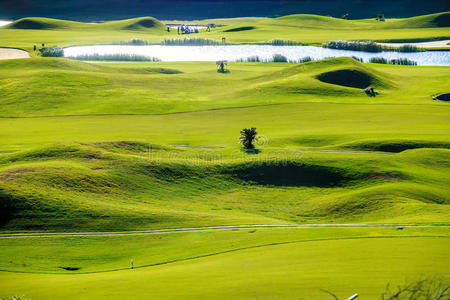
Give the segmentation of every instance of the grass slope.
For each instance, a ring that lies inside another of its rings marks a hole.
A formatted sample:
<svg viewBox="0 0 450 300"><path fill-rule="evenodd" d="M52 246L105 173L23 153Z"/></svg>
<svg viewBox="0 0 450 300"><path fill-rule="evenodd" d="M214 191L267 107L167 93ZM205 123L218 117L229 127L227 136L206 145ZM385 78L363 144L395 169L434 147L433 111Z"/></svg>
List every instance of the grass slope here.
<svg viewBox="0 0 450 300"><path fill-rule="evenodd" d="M256 157L259 161L244 155L238 158L230 151L212 153L208 150L186 150L156 146L147 152L143 143L122 142L115 143L112 151L109 143L56 145L2 156L0 173L3 230L114 230L232 224L300 222L428 222L445 222L449 216L448 204L450 200L444 183L448 181L449 150L412 150L396 155L394 160L389 156L351 158L352 154L304 156L300 153L279 149L267 150ZM427 169L433 159L433 172Z"/></svg>
<svg viewBox="0 0 450 300"><path fill-rule="evenodd" d="M234 63L230 65L231 74L218 74L214 65L207 62L170 63L92 64L63 59L40 58L29 60L9 60L0 62L0 68L6 72L0 78L0 91L3 96L0 100L0 117L27 117L69 115L136 114L158 114L274 104L308 102L367 103L416 104L429 102L431 96L441 91L449 75L449 68L421 68L413 67L391 68L377 65L362 64L350 58L340 58L295 65L275 63L266 64L246 63ZM362 89L368 86L374 86L380 94L376 99L368 98Z"/></svg>
<svg viewBox="0 0 450 300"><path fill-rule="evenodd" d="M47 18L28 17L17 20L6 26L7 29L18 29L41 30L59 29L64 30L106 30L140 30L157 29L161 30L165 29L165 25L158 20L152 17L144 17L115 21L111 21L100 23L87 23Z"/></svg>

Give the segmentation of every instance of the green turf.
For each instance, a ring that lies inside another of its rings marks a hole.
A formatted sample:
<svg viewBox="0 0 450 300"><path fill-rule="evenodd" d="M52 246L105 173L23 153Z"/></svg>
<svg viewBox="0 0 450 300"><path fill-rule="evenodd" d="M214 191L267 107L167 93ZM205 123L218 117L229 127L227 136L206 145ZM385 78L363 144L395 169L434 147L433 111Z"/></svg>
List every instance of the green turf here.
<svg viewBox="0 0 450 300"><path fill-rule="evenodd" d="M17 295L34 298L44 299L65 298L63 299L96 298L121 299L135 295L149 299L210 299L219 297L223 299L250 298L267 299L278 297L284 299L321 299L327 297L320 289L326 289L343 298L357 293L365 299L378 299L388 283L392 285L402 284L407 280L445 275L448 269L447 249L449 245L448 238L418 237L408 238L383 238L330 240L290 243L253 248L162 265L131 270L78 275L65 275L35 274L0 272L0 289L5 296ZM123 265L127 264L127 260L123 259Z"/></svg>
<svg viewBox="0 0 450 300"><path fill-rule="evenodd" d="M448 103L433 101L431 96L448 91L449 68L363 64L345 57L302 64L264 63L230 63L228 74L217 73L215 63L204 62L91 64L58 58L33 58L0 61L0 229L1 233L107 231L240 224L347 223L449 223L450 132ZM106 298L205 299L326 299L321 289L330 290L343 299L357 292L365 299L377 299L388 283L395 285L423 277L438 276L448 277L448 229L435 227L399 229L395 226L388 228L254 229L134 236L44 237L0 239L0 297L24 296L34 299ZM219 39L224 35L229 42L266 42L276 37L316 44L331 39L412 40L449 38L448 12L412 18L377 22L373 20L345 20L309 15L295 15L272 19L222 20L228 26L197 35ZM92 24L28 17L0 30L0 45L30 49L35 44L61 45L111 43L136 38L159 42L166 37L177 37L176 32L167 33L160 21L146 18ZM254 126L263 137L258 143L258 154L241 152L237 140L241 128ZM374 98L367 97L362 89L371 85L381 94ZM126 270L133 256L137 269Z"/></svg>
<svg viewBox="0 0 450 300"><path fill-rule="evenodd" d="M270 245L325 240L390 237L394 238L417 237L448 237L449 232L446 228L434 227L407 227L367 228L317 228L281 229L273 228L235 229L194 232L142 235L103 236L45 237L0 238L0 270L12 272L70 274L105 272L128 269L130 265L130 257L136 262L135 267L140 268L224 253ZM182 247L188 243L191 247Z"/></svg>
<svg viewBox="0 0 450 300"><path fill-rule="evenodd" d="M38 58L30 61L26 59L0 61L0 66L5 72L0 77L0 91L3 95L0 101L0 117L26 117L67 115L130 114L161 114L235 107L243 107L287 103L312 102L416 104L426 103L435 94L442 92L450 73L448 67L407 67L393 68L371 64L362 64L350 58L339 58L294 65L275 63L262 64L256 63L234 63L229 66L232 73L228 74L217 73L214 64L206 62L170 63L92 64L64 59ZM381 94L375 99L367 97L362 89L371 85Z"/></svg>

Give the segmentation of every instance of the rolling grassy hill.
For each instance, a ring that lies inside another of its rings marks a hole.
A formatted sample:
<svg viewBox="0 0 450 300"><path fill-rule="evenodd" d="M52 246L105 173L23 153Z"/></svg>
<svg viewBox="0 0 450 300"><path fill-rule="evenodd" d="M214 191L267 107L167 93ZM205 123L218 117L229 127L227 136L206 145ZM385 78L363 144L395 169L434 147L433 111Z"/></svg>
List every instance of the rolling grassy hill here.
<svg viewBox="0 0 450 300"><path fill-rule="evenodd" d="M439 39L447 39L450 35L449 12L441 13L403 19L394 19L381 22L374 20L345 20L337 18L314 15L292 15L271 19L265 20L255 23L243 23L220 28L211 33L206 36L218 36L219 33L227 37L227 40L238 42L265 42L274 38L290 39L306 43L320 43L331 40L368 40L383 41L387 40L404 41L417 41Z"/></svg>
<svg viewBox="0 0 450 300"><path fill-rule="evenodd" d="M84 23L80 22L46 18L27 17L15 21L5 27L5 28L10 29L39 30L48 30L52 29L69 30L92 30L96 31L109 30L163 30L167 27L162 22L152 17L144 17L115 21L111 21L100 23Z"/></svg>
<svg viewBox="0 0 450 300"><path fill-rule="evenodd" d="M213 63L180 63L100 64L96 65L64 59L39 58L31 61L23 60L9 60L0 62L0 67L7 72L0 76L0 91L3 95L0 101L0 117L28 117L70 115L137 114L158 114L274 104L308 102L359 103L359 104L380 103L402 104L411 103L418 104L428 102L432 95L442 92L450 70L444 67L426 68L403 67L394 69L385 66L362 64L350 58L331 59L297 65L272 63L272 64L233 63L229 66L233 74L227 75L217 73ZM380 94L375 101L365 95L362 89L372 85ZM406 81L404 74L412 73ZM424 83L418 86L419 81Z"/></svg>
<svg viewBox="0 0 450 300"><path fill-rule="evenodd" d="M258 43L267 42L276 38L288 39L315 44L333 40L416 41L421 41L450 38L450 31L448 23L448 12L403 19L394 19L381 22L373 20L346 20L314 15L292 15L271 19L239 18L235 19L213 20L218 23L222 22L229 26L215 28L208 32L202 31L196 36L220 40L225 36L228 43ZM26 18L18 20L0 30L0 46L23 48L31 52L33 45L43 43L62 46L76 45L116 43L134 38L139 38L155 43L159 43L166 38L178 37L176 30L166 31L166 27L162 22L150 17L105 22L98 24L89 24L71 21L42 18ZM210 19L200 23L210 23Z"/></svg>

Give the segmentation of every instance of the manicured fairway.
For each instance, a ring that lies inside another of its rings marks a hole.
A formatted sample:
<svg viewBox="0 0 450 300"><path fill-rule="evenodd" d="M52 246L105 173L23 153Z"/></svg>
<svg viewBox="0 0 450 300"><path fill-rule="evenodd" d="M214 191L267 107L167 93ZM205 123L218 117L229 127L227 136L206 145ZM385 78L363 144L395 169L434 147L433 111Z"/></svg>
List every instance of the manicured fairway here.
<svg viewBox="0 0 450 300"><path fill-rule="evenodd" d="M418 277L437 276L445 275L449 266L447 251L449 244L448 238L431 238L379 238L319 241L269 246L233 252L164 265L132 270L80 275L57 275L14 273L4 272L0 273L0 289L4 295L24 295L31 298L44 299L65 298L63 299L97 298L120 299L132 297L151 299L184 299L188 298L203 299L274 299L307 299L328 297L319 289L328 289L343 298L356 292L366 299L377 299L388 283L399 284Z"/></svg>

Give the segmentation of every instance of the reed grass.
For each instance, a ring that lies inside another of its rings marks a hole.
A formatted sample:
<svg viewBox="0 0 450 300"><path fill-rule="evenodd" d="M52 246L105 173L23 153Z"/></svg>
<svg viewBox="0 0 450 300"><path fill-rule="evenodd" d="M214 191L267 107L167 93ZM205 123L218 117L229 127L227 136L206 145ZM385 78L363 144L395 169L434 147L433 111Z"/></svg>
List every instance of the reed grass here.
<svg viewBox="0 0 450 300"><path fill-rule="evenodd" d="M222 43L212 39L196 37L194 38L185 38L181 39L177 38L168 38L164 39L161 43L163 45L172 46L170 45L179 46L197 46L214 45L218 45L222 44Z"/></svg>
<svg viewBox="0 0 450 300"><path fill-rule="evenodd" d="M381 52L383 49L383 47L371 41L330 41L322 44L322 47L326 48L344 50L360 51L371 52Z"/></svg>
<svg viewBox="0 0 450 300"><path fill-rule="evenodd" d="M262 62L266 63L275 62L296 63L302 63L309 62L314 60L312 57L308 56L302 58L291 60L288 59L284 56L279 54L275 54L272 58L266 59L261 58L258 56L249 56L251 57L237 59L236 62Z"/></svg>
<svg viewBox="0 0 450 300"><path fill-rule="evenodd" d="M293 46L304 45L306 44L296 41L292 40L278 39L274 39L270 41L270 44L274 46Z"/></svg>
<svg viewBox="0 0 450 300"><path fill-rule="evenodd" d="M155 57L150 57L142 55L130 54L100 54L96 53L94 54L88 54L71 57L70 58L78 60L93 61L150 61L154 62L161 61L159 58Z"/></svg>
<svg viewBox="0 0 450 300"><path fill-rule="evenodd" d="M152 43L147 40L145 40L137 38L132 38L134 39L124 41L120 41L119 44L120 45L133 45L137 46L142 45L152 45L150 44Z"/></svg>
<svg viewBox="0 0 450 300"><path fill-rule="evenodd" d="M396 51L401 52L418 52L425 51L425 49L418 47L414 45L410 45L406 44L408 45L403 45L397 48Z"/></svg>
<svg viewBox="0 0 450 300"><path fill-rule="evenodd" d="M382 57L374 57L368 60L370 61L368 62L373 63L385 64L400 65L417 65L417 62L410 60L406 58L401 58L388 60Z"/></svg>

